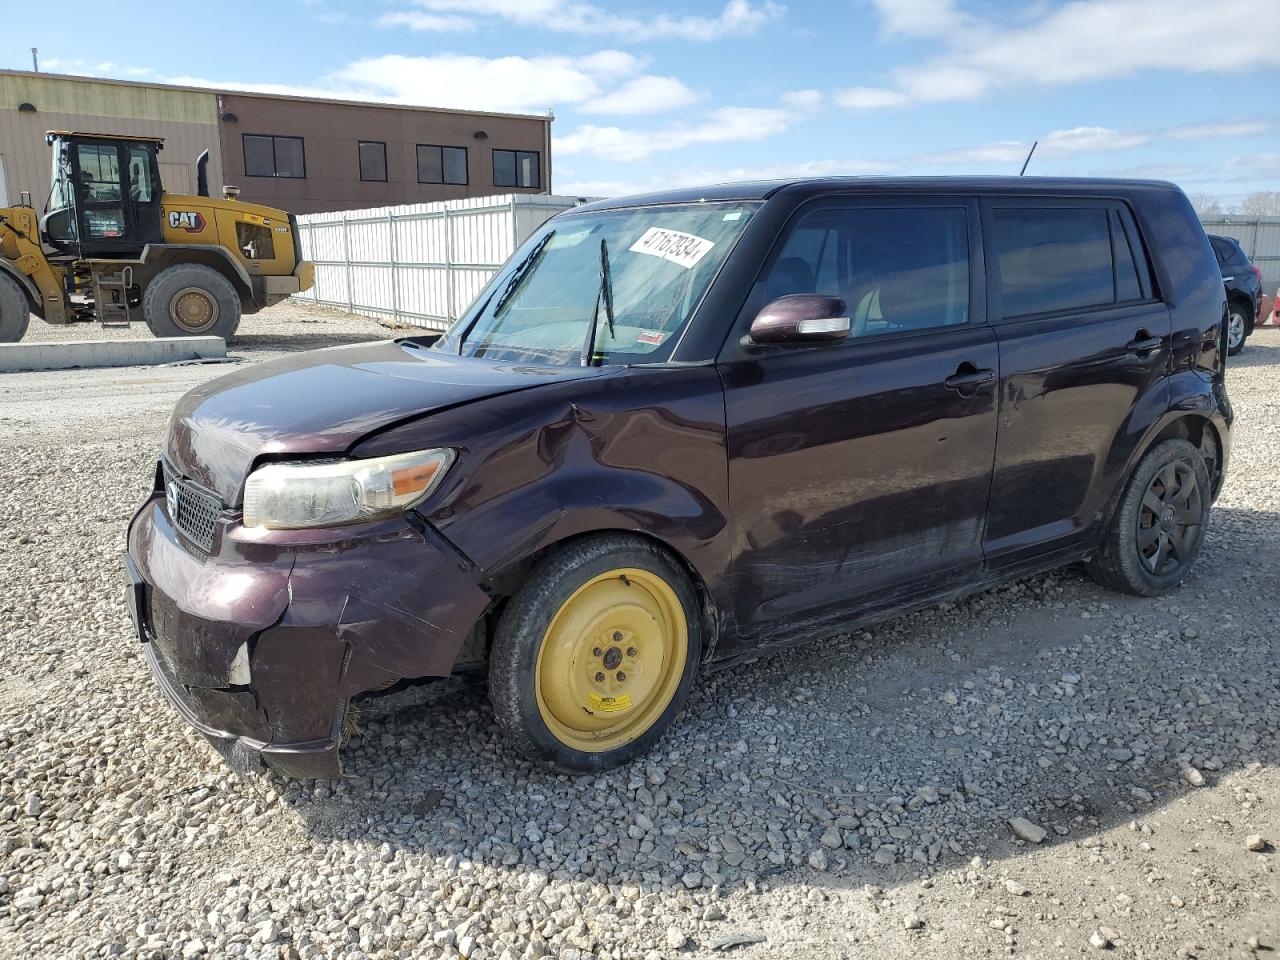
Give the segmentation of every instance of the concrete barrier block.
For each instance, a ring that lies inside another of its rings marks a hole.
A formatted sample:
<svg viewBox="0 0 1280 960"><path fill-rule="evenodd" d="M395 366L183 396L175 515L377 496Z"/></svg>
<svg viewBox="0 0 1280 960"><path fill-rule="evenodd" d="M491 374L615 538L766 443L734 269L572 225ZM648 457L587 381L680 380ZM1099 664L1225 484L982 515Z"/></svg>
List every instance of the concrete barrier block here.
<svg viewBox="0 0 1280 960"><path fill-rule="evenodd" d="M22 343L0 344L0 373L8 372L151 365L190 360L223 358L226 354L226 340L212 336L194 336L160 339Z"/></svg>

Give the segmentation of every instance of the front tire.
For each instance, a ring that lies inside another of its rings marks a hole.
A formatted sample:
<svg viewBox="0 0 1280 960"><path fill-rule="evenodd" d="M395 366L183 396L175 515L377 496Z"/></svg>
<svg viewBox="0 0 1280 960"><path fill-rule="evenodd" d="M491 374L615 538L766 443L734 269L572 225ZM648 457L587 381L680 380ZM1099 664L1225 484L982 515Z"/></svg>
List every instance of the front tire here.
<svg viewBox="0 0 1280 960"><path fill-rule="evenodd" d="M241 314L240 297L229 281L212 268L195 264L169 266L155 276L147 286L142 299L144 319L155 336L162 338L185 336L218 336L229 342L237 330Z"/></svg>
<svg viewBox="0 0 1280 960"><path fill-rule="evenodd" d="M0 342L18 342L23 338L28 327L30 315L30 307L26 295L13 278L0 272Z"/></svg>
<svg viewBox="0 0 1280 960"><path fill-rule="evenodd" d="M1186 440L1170 439L1157 444L1140 460L1113 515L1101 550L1089 563L1089 572L1099 584L1121 592L1150 597L1162 594L1181 584L1198 555L1209 523L1212 494L1210 473L1199 450Z"/></svg>
<svg viewBox="0 0 1280 960"><path fill-rule="evenodd" d="M592 773L616 767L644 754L659 740L683 706L692 687L702 651L702 629L696 592L678 563L660 547L632 536L610 534L590 537L562 547L542 561L508 603L499 620L490 657L489 696L500 726L522 754L572 773Z"/></svg>
<svg viewBox="0 0 1280 960"><path fill-rule="evenodd" d="M1249 330L1248 320L1242 308L1235 304L1229 306L1229 312L1227 324L1227 333L1228 355L1233 356L1238 354L1244 349Z"/></svg>

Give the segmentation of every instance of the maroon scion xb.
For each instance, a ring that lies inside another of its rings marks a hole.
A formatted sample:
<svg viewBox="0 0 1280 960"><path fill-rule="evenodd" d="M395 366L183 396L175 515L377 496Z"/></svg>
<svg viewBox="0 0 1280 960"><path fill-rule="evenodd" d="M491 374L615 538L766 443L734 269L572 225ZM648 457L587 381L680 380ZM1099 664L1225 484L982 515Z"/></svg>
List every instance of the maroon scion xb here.
<svg viewBox="0 0 1280 960"><path fill-rule="evenodd" d="M1224 386L1226 300L1214 254L1184 194L1164 182L1025 179L827 180L731 185L593 203L551 219L530 238L447 333L309 352L246 368L192 390L175 408L151 495L129 525L127 564L130 606L149 665L171 703L241 771L266 764L293 776L335 776L352 701L399 684L482 672L498 722L521 752L569 771L601 771L651 747L686 702L698 671L1078 560L1104 585L1148 597L1176 587L1195 561L1228 460L1231 410Z"/></svg>

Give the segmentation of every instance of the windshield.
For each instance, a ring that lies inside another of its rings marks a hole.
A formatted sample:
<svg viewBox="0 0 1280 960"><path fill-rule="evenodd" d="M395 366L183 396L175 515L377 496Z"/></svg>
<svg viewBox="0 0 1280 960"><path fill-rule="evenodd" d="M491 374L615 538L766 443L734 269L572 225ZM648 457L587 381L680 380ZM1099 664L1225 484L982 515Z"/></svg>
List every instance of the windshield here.
<svg viewBox="0 0 1280 960"><path fill-rule="evenodd" d="M476 302L437 345L439 349L504 361L558 364L657 362L666 360L708 285L759 204L735 202L629 208L555 218L532 235Z"/></svg>

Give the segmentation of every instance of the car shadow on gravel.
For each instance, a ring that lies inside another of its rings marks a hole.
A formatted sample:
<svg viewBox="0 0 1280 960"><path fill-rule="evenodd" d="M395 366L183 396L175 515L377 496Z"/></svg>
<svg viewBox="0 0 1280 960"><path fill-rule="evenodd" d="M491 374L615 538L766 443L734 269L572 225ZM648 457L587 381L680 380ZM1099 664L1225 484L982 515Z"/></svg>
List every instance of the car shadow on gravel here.
<svg viewBox="0 0 1280 960"><path fill-rule="evenodd" d="M1280 515L1256 511L1220 509L1200 565L1182 589L1154 601L1107 593L1075 566L705 676L675 728L650 757L611 773L581 778L555 775L514 755L500 735L482 689L468 689L433 704L367 722L345 752L349 778L341 782L277 781L276 787L315 841L371 844L504 870L661 888L733 890L771 876L834 887L895 884L981 856L988 861L1016 857L1036 847L1014 836L1008 821L1021 816L1045 831L1043 844L1080 843L1116 825L1151 818L1201 780L1210 783L1250 764L1280 764L1280 631L1269 607L1249 612L1257 593L1223 577L1222 570L1244 562L1266 570L1280 565ZM1246 545L1234 536L1245 529L1259 534Z"/></svg>

